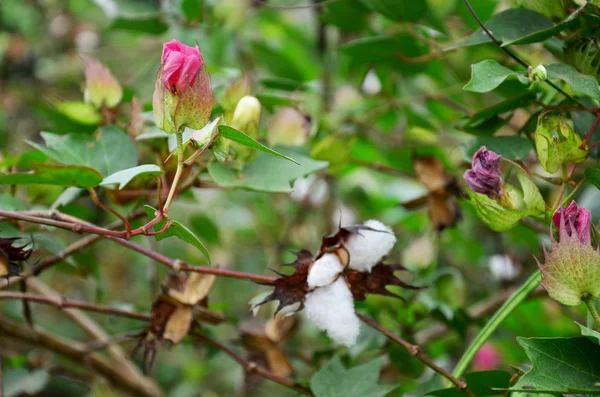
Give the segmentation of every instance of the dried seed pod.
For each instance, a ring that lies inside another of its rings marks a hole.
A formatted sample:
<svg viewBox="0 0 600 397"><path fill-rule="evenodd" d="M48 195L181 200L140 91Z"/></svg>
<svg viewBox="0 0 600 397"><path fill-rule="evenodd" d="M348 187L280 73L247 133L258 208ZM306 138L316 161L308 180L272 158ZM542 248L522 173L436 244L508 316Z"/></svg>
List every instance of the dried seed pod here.
<svg viewBox="0 0 600 397"><path fill-rule="evenodd" d="M283 308L294 304L298 302L302 302L309 289L307 280L309 269L313 262L312 254L308 250L303 250L295 254L297 257L296 261L286 265L295 268L295 272L291 275L287 276L283 275L272 282L259 284L274 286L274 291L261 302L255 306L260 306L270 301L278 300L279 304L276 310L276 314ZM298 310L302 309L301 305Z"/></svg>
<svg viewBox="0 0 600 397"><path fill-rule="evenodd" d="M296 328L297 320L295 316L287 317L278 315L266 322L256 320L252 320L244 322L240 325L240 337L243 344L246 348L253 361L264 362L269 370L279 376L286 377L291 375L295 372L282 348L283 343Z"/></svg>
<svg viewBox="0 0 600 397"><path fill-rule="evenodd" d="M191 273L177 272L179 273L172 273L164 284L162 291L180 303L188 305L195 305L208 296L209 293L216 280L216 276L211 274Z"/></svg>
<svg viewBox="0 0 600 397"><path fill-rule="evenodd" d="M407 269L400 265L389 265L381 263L372 268L371 272L362 272L349 269L344 274L344 275L355 300L365 300L367 294L375 294L403 299L402 297L387 290L386 286L398 286L407 289L416 290L420 288L408 284L398 278L393 274L397 271L406 271Z"/></svg>
<svg viewBox="0 0 600 397"><path fill-rule="evenodd" d="M143 359L144 371L147 373L151 371L156 355L156 350L166 342L172 345L179 343L191 330L195 322L199 321L217 324L225 319L223 313L207 310L207 303L208 295L215 281L215 276L198 273L188 273L178 272L170 275L162 287L163 293L157 297L152 306L152 321L148 329L139 335L140 339L133 354L142 346L144 350Z"/></svg>
<svg viewBox="0 0 600 397"><path fill-rule="evenodd" d="M454 176L446 172L441 162L437 157L430 155L424 156L415 156L413 160L413 165L416 175L419 180L427 189L428 193L423 196L401 204L405 209L415 209L427 204L428 209L428 214L433 225L437 231L441 231L447 227L453 227L461 218L461 213L460 208L453 197L458 197L462 198L467 197Z"/></svg>
<svg viewBox="0 0 600 397"><path fill-rule="evenodd" d="M33 238L26 244L19 246L15 246L14 243L24 238L18 237L14 237L12 238L0 238L0 277L7 277L19 275L22 268L22 263L30 258L34 247L26 248L33 243Z"/></svg>

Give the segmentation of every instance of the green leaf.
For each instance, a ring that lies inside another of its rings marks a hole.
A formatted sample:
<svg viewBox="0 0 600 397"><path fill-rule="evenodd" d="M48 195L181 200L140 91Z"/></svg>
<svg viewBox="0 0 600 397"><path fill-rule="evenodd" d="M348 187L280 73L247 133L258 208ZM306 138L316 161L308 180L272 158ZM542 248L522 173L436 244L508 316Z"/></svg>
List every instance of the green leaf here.
<svg viewBox="0 0 600 397"><path fill-rule="evenodd" d="M169 28L167 23L162 20L159 13L153 14L129 16L120 16L114 19L109 29L122 30L127 30L135 32L159 35L166 32Z"/></svg>
<svg viewBox="0 0 600 397"><path fill-rule="evenodd" d="M102 175L94 169L84 166L78 166L55 164L39 163L37 164L31 163L32 171L0 175L0 184L39 184L69 186L74 186L84 188L90 188L98 185L102 180Z"/></svg>
<svg viewBox="0 0 600 397"><path fill-rule="evenodd" d="M600 100L600 89L597 80L593 77L580 73L572 66L564 64L553 64L546 67L549 79L558 79L562 80L569 85L572 90L577 94L590 96L592 98Z"/></svg>
<svg viewBox="0 0 600 397"><path fill-rule="evenodd" d="M522 171L518 169L517 177L521 185L521 191L509 184L505 185L511 201L514 207L507 207L502 205L496 201L483 194L475 193L469 190L468 193L480 219L494 231L506 231L511 229L517 225L522 218L529 216L542 216L545 212L545 204L543 198L534 182Z"/></svg>
<svg viewBox="0 0 600 397"><path fill-rule="evenodd" d="M362 37L351 41L345 44L341 47L341 52L350 58L355 65L365 65L378 64L387 65L398 69L405 73L413 74L422 73L425 64L409 64L401 60L398 56L399 53L408 58L421 56L428 53L428 48L410 35L406 33L400 33L392 36L384 35Z"/></svg>
<svg viewBox="0 0 600 397"><path fill-rule="evenodd" d="M600 332L596 331L592 329L582 325L576 322L576 324L580 327L582 336L586 337L593 342L598 345L600 345Z"/></svg>
<svg viewBox="0 0 600 397"><path fill-rule="evenodd" d="M383 357L374 360L362 365L354 367L350 369L345 369L337 356L332 359L322 368L312 376L310 384L311 389L316 397L383 397L399 386L395 385L378 385L379 375L383 361Z"/></svg>
<svg viewBox="0 0 600 397"><path fill-rule="evenodd" d="M197 235L203 238L206 242L214 244L218 243L220 239L219 230L216 224L208 217L204 215L194 215L190 221L190 227L193 232Z"/></svg>
<svg viewBox="0 0 600 397"><path fill-rule="evenodd" d="M392 20L403 22L407 21L412 22L416 21L424 16L428 9L426 1L396 0L360 0L362 4L363 4L371 10L375 12L379 13Z"/></svg>
<svg viewBox="0 0 600 397"><path fill-rule="evenodd" d="M465 380L470 390L478 397L484 397L504 394L500 391L494 390L492 389L508 389L511 376L509 373L502 371L484 371L482 372L478 372L470 373L465 376ZM452 387L427 393L426 396L447 397L458 397L469 396L469 394L463 390L459 390L455 387Z"/></svg>
<svg viewBox="0 0 600 397"><path fill-rule="evenodd" d="M185 16L188 22L193 21L202 21L203 12L204 0L180 0L180 8L182 12Z"/></svg>
<svg viewBox="0 0 600 397"><path fill-rule="evenodd" d="M155 241L160 241L171 236L175 236L181 240L190 244L197 248L204 256L209 264L211 263L208 251L198 237L188 228L177 221L171 221L171 225L167 231L155 236ZM145 205L144 209L147 215L150 219L154 219L156 210L152 206ZM154 226L154 231L159 231L163 228L167 221L163 221Z"/></svg>
<svg viewBox="0 0 600 397"><path fill-rule="evenodd" d="M546 16L551 19L554 18L563 18L565 15L565 11L561 0L520 0L520 4L524 7L535 11L545 15Z"/></svg>
<svg viewBox="0 0 600 397"><path fill-rule="evenodd" d="M289 106L295 103L294 99L283 96L273 94L269 94L265 93L266 94L257 94L256 97L260 102L262 106L264 106L269 112L273 112L275 107L279 106L283 107L284 106Z"/></svg>
<svg viewBox="0 0 600 397"><path fill-rule="evenodd" d="M117 187L120 191L122 189L133 179L140 176L151 176L156 177L164 174L164 172L159 166L152 164L146 164L123 170L117 172L105 178L100 185L105 187L113 185L117 185Z"/></svg>
<svg viewBox="0 0 600 397"><path fill-rule="evenodd" d="M498 0L470 0L469 2L477 15L481 20L486 21L490 19L494 15L494 11L498 4ZM462 18L465 23L472 31L480 28L479 24L473 17L468 8L461 4L457 0L455 7L455 12ZM445 0L441 0L446 3L448 2Z"/></svg>
<svg viewBox="0 0 600 397"><path fill-rule="evenodd" d="M465 156L469 161L477 150L482 146L486 146L490 150L495 152L506 158L513 160L520 160L526 157L532 149L531 142L526 138L518 136L494 136L492 137L478 137L470 141L465 148Z"/></svg>
<svg viewBox="0 0 600 397"><path fill-rule="evenodd" d="M22 201L11 195L7 194L0 194L0 209L7 211L21 211L26 209L26 205Z"/></svg>
<svg viewBox="0 0 600 397"><path fill-rule="evenodd" d="M600 169L596 168L589 168L585 170L585 174L591 183L599 189L600 189Z"/></svg>
<svg viewBox="0 0 600 397"><path fill-rule="evenodd" d="M491 91L497 87L510 77L515 77L523 84L529 84L529 80L527 76L520 72L516 72L500 64L494 60L485 60L471 66L472 68L471 80L465 85L463 89L470 91L483 93Z"/></svg>
<svg viewBox="0 0 600 397"><path fill-rule="evenodd" d="M359 32L364 29L367 25L368 10L360 2L353 0L339 0L337 1L328 3L323 9L321 16L322 21L329 25L332 25L344 31L355 32Z"/></svg>
<svg viewBox="0 0 600 397"><path fill-rule="evenodd" d="M511 8L496 14L484 24L493 34L495 38L505 45L534 34L538 32L553 28L554 24L545 16L537 12L528 9L518 8ZM492 41L486 33L480 28L467 38L445 49L450 50L462 47L471 46L488 43ZM527 41L531 43L536 41Z"/></svg>
<svg viewBox="0 0 600 397"><path fill-rule="evenodd" d="M318 142L313 148L311 152L312 157L318 160L326 161L329 163L329 167L328 171L333 174L341 172L349 163L349 161L356 138L350 138L334 135L330 135Z"/></svg>
<svg viewBox="0 0 600 397"><path fill-rule="evenodd" d="M498 115L526 106L536 100L536 95L532 91L524 94L508 99L497 104L479 111L474 114L462 123L457 126L458 129L476 135L491 135L501 127L506 124L510 117L503 118Z"/></svg>
<svg viewBox="0 0 600 397"><path fill-rule="evenodd" d="M62 164L87 166L97 170L104 176L108 176L118 171L136 166L138 154L133 144L123 130L113 125L108 125L101 128L92 135L71 133L63 136L42 131L41 136L45 141L46 147L30 141L25 141L32 146L41 151L51 159Z"/></svg>
<svg viewBox="0 0 600 397"><path fill-rule="evenodd" d="M97 109L90 103L67 101L69 102L62 102L56 105L57 111L72 120L82 124L96 126L102 121L102 116Z"/></svg>
<svg viewBox="0 0 600 397"><path fill-rule="evenodd" d="M257 191L270 192L288 192L292 191L290 183L300 177L308 175L328 166L327 162L313 160L302 151L298 149L288 148L283 147L278 149L282 153L292 156L297 159L300 165L293 164L263 153L257 153L255 160L247 165L243 171L239 172L233 169L228 168L222 164L218 163L209 163L208 168L209 173L213 180L221 186L240 188Z"/></svg>
<svg viewBox="0 0 600 397"><path fill-rule="evenodd" d="M68 204L78 198L83 191L83 189L75 187L69 187L63 191L60 195L53 203L50 207L51 210L56 210L60 207Z"/></svg>
<svg viewBox="0 0 600 397"><path fill-rule="evenodd" d="M244 133L233 128L229 126L222 125L217 128L222 136L232 141L236 142L240 144L275 156L285 159L294 163L300 165L297 161L289 157L275 151L263 145Z"/></svg>
<svg viewBox="0 0 600 397"><path fill-rule="evenodd" d="M524 391L530 393L573 394L578 393L592 395L600 394L600 351L600 347L585 337L569 338L528 338L518 337L517 341L521 345L532 362L533 368L522 377L510 390L517 391Z"/></svg>
<svg viewBox="0 0 600 397"><path fill-rule="evenodd" d="M575 133L571 127L557 114L553 114L543 113L538 120L535 136L535 141L536 151L541 164L546 171L550 173L554 173L558 171L562 165L568 162L579 163L587 159L588 153L587 148L580 148L582 141L581 137Z"/></svg>

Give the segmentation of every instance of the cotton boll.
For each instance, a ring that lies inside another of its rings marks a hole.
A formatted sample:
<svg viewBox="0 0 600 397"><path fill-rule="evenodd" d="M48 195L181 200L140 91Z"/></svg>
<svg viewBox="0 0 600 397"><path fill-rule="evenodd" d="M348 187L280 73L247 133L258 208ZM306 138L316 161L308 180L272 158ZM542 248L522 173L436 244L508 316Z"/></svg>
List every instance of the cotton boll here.
<svg viewBox="0 0 600 397"><path fill-rule="evenodd" d="M343 269L337 254L329 253L324 255L316 261L313 264L308 274L307 281L309 288L313 288L326 286L332 283L334 279Z"/></svg>
<svg viewBox="0 0 600 397"><path fill-rule="evenodd" d="M518 264L515 264L510 257L506 255L502 255L501 254L490 256L488 264L492 274L496 280L504 282L505 281L510 281L514 279L519 275L520 271Z"/></svg>
<svg viewBox="0 0 600 397"><path fill-rule="evenodd" d="M346 242L345 246L350 255L349 267L353 270L370 272L373 267L385 256L390 252L396 242L396 238L391 228L376 220L369 220L363 225L371 229L359 229L356 233L351 235Z"/></svg>
<svg viewBox="0 0 600 397"><path fill-rule="evenodd" d="M326 331L329 337L336 342L347 346L351 346L355 344L359 333L360 324L354 310L353 298L351 293L343 278L339 278L334 283L324 287L318 288L305 296L305 311L308 318L319 328Z"/></svg>

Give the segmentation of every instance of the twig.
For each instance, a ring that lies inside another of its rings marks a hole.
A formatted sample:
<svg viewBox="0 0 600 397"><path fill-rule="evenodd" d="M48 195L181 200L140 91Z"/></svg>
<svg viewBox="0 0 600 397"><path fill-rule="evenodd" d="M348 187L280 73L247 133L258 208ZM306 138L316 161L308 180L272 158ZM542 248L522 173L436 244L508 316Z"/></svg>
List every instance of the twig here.
<svg viewBox="0 0 600 397"><path fill-rule="evenodd" d="M203 273L233 278L249 280L261 283L268 283L274 281L275 277L254 274L230 270L208 267L191 265L180 260L172 259L149 249L131 241L127 240L103 233L98 233L117 243L142 254L148 257L166 265L174 270L179 270ZM0 215L7 218L23 220L34 223L46 224L51 220L27 215L25 216L19 212L5 211L0 211ZM52 215L61 219L69 220L74 223L59 221L69 230L75 228L77 224L82 227L89 225L87 222L55 211Z"/></svg>
<svg viewBox="0 0 600 397"><path fill-rule="evenodd" d="M244 371L257 374L265 378L306 395L313 396L313 394L310 389L287 378L279 376L253 362L248 361L225 345L213 339L198 332L194 331L189 334L203 342L210 344L228 355L243 367Z"/></svg>
<svg viewBox="0 0 600 397"><path fill-rule="evenodd" d="M109 238L117 243L142 254L177 271L187 271L208 274L212 274L219 276L247 280L254 281L260 283L268 283L274 281L276 277L255 274L231 270L210 267L191 265L183 261L170 258L166 256L151 250L136 243L123 239Z"/></svg>
<svg viewBox="0 0 600 397"><path fill-rule="evenodd" d="M312 4L298 5L289 5L291 6L269 4L267 1L269 0L260 0L260 5L269 8L284 10L304 9L307 8L317 8L326 6L333 3L339 0L325 0L321 2Z"/></svg>
<svg viewBox="0 0 600 397"><path fill-rule="evenodd" d="M187 167L194 163L195 160L200 156L205 153L212 144L217 137L221 135L218 131L217 133L213 134L209 141L201 148L200 148L195 152L186 160L185 159L184 163Z"/></svg>
<svg viewBox="0 0 600 397"><path fill-rule="evenodd" d="M177 166L175 175L170 188L169 193L166 200L161 212L162 216L166 216L168 212L170 204L176 193L178 184L182 174L184 166L184 161L183 132L176 132L177 146Z"/></svg>
<svg viewBox="0 0 600 397"><path fill-rule="evenodd" d="M125 226L126 230L126 238L130 238L132 232L131 225L127 219L122 215L115 210L105 205L100 201L94 188L91 188L87 190L89 192L93 202L98 206L106 211L111 213L121 220Z"/></svg>
<svg viewBox="0 0 600 397"><path fill-rule="evenodd" d="M77 308L69 308L61 307L62 312L73 321L87 333L90 337L99 342L109 342L111 338L101 326L80 309L89 310L93 305L85 304L88 307L80 306ZM111 358L113 367L131 379L137 379L138 384L145 382L143 374L139 369L131 360L129 356L122 347L116 344L110 343L107 349L107 352ZM44 297L53 299L62 302L67 300L53 289L38 279L30 279L25 281L36 291ZM114 314L118 313L110 308L105 308L109 310L103 313ZM123 315L126 311L119 311L118 314ZM130 316L130 312L126 314Z"/></svg>
<svg viewBox="0 0 600 397"><path fill-rule="evenodd" d="M38 274L66 258L72 254L92 244L100 239L101 235L90 235L74 242L55 255L48 257L28 271L20 275L20 277L15 277L8 280L0 289L8 287L22 279L26 279L30 277L38 275ZM145 215L145 211L141 210L133 213L128 217L129 220L133 220ZM108 229L114 229L120 227L123 223L120 221L116 221L105 227Z"/></svg>
<svg viewBox="0 0 600 397"><path fill-rule="evenodd" d="M30 301L33 302L50 305L60 309L73 308L109 315L113 315L145 321L151 321L151 316L148 314L139 313L103 306L96 305L85 302L74 300L69 300L65 298L57 299L47 296L34 294L8 291L2 291L0 294L0 300L10 299Z"/></svg>
<svg viewBox="0 0 600 397"><path fill-rule="evenodd" d="M472 7L468 0L462 0L470 13L482 29L486 34L497 46L514 60L521 65L528 69L529 65L518 56L501 43L485 25L478 16L474 9ZM585 106L585 105L578 100L572 97L559 87L553 83L549 80L542 80L547 84L574 102L582 106L589 111ZM580 12L582 8L575 12Z"/></svg>
<svg viewBox="0 0 600 397"><path fill-rule="evenodd" d="M466 392L469 396L474 397L475 395L467 386L465 381L457 378L447 371L439 366L432 360L423 354L419 347L408 342L393 333L369 317L357 312L357 316L366 324L382 333L391 340L401 345L408 350L411 355L416 357L420 360L427 366L453 383L458 389Z"/></svg>
<svg viewBox="0 0 600 397"><path fill-rule="evenodd" d="M163 220L163 216L160 213L153 219L146 224L128 233L127 231L116 231L97 226L79 219L61 213L57 211L39 212L28 213L0 210L0 217L14 219L34 223L42 224L59 228L69 230L75 233L85 233L96 234L110 237L127 238L138 235L145 234L157 224Z"/></svg>
<svg viewBox="0 0 600 397"><path fill-rule="evenodd" d="M66 339L46 332L38 329L34 330L16 323L4 317L0 317L0 335L41 347L59 354L68 358L81 365L87 365L94 374L99 375L104 378L117 388L137 396L159 397L161 393L155 383L150 379L144 377L144 383L139 383L139 379L133 379L128 377L126 373L122 373L107 360L98 354L89 354L85 349L85 345L77 341Z"/></svg>
<svg viewBox="0 0 600 397"><path fill-rule="evenodd" d="M580 146L580 148L584 148L591 137L597 127L599 122L600 122L600 113L599 113L591 125Z"/></svg>

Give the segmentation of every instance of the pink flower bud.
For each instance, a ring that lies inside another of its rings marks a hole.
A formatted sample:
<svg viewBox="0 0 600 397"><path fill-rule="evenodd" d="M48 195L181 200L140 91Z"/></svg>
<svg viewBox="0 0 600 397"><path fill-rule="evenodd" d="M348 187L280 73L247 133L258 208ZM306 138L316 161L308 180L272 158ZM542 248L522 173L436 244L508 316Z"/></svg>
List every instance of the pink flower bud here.
<svg viewBox="0 0 600 397"><path fill-rule="evenodd" d="M576 202L573 200L567 208L560 208L553 214L553 223L559 231L559 236L563 226L565 231L570 237L572 234L573 227L582 244L586 244L590 242L591 221L591 215L590 211L584 208L579 208ZM564 221L561 224L561 218L564 217Z"/></svg>
<svg viewBox="0 0 600 397"><path fill-rule="evenodd" d="M162 69L161 74L161 78L165 88L175 94L184 92L187 88L192 87L198 72L203 63L198 46L194 47L187 46L180 42L174 40L164 44L161 60Z"/></svg>
<svg viewBox="0 0 600 397"><path fill-rule="evenodd" d="M475 355L473 363L475 370L480 371L487 371L497 369L500 365L501 362L500 357L496 349L492 344L486 343L479 350Z"/></svg>
<svg viewBox="0 0 600 397"><path fill-rule="evenodd" d="M119 83L109 70L97 60L87 56L83 56L84 66L84 71L86 82L85 94L84 94L86 102L91 103L98 108L105 106L110 108L114 107L121 101L123 93L122 89Z"/></svg>
<svg viewBox="0 0 600 397"><path fill-rule="evenodd" d="M160 68L156 79L153 100L153 112L157 126L168 133L180 132L186 127L194 129L200 129L206 125L212 112L213 98L210 81L204 67L204 63L198 47L190 47L174 40L164 44Z"/></svg>
<svg viewBox="0 0 600 397"><path fill-rule="evenodd" d="M494 152L488 150L484 145L473 155L472 168L468 170L464 173L464 178L470 189L475 192L484 194L493 199L501 197L504 182L500 172L500 156Z"/></svg>

